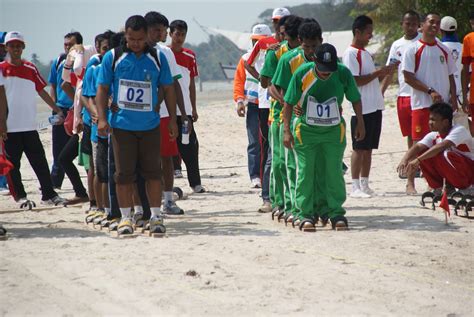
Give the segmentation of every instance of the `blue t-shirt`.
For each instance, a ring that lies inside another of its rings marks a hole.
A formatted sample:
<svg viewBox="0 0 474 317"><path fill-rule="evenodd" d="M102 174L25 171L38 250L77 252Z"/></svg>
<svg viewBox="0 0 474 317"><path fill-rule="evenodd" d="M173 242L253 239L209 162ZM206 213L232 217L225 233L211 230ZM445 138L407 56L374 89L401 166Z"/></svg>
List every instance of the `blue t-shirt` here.
<svg viewBox="0 0 474 317"><path fill-rule="evenodd" d="M156 110L158 103L158 88L162 85L169 85L173 84L173 80L167 60L163 53L159 51L159 66L148 49L138 57L132 52L124 48L123 53L116 62L114 71L112 66L116 49L107 52L104 56L97 81L101 85L107 85L113 89L113 103L117 105L119 109L118 112L112 113L110 117L109 123L112 128L117 128L132 131L145 131L154 129L159 125L160 119L159 114Z"/></svg>
<svg viewBox="0 0 474 317"><path fill-rule="evenodd" d="M51 66L50 73L49 72L48 83L56 85L56 105L59 107L68 109L72 107L73 103L73 100L71 100L61 87L62 82L63 84L62 73L65 63L65 59L62 60L58 66L59 57L54 60Z"/></svg>
<svg viewBox="0 0 474 317"><path fill-rule="evenodd" d="M91 89L90 87L95 85L95 81L94 76L95 69L101 62L99 54L95 54L97 55L92 56L89 61L86 67L85 73L83 78L82 93L83 97L95 97L95 93L91 95ZM92 126L92 119L89 112L85 106L83 106L82 111L83 121L85 125Z"/></svg>

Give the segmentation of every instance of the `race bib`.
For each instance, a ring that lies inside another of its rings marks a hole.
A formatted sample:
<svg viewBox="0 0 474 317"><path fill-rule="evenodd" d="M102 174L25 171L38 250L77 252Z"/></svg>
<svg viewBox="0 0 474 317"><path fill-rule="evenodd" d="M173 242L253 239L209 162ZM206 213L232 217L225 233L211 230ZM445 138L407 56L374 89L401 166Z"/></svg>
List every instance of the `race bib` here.
<svg viewBox="0 0 474 317"><path fill-rule="evenodd" d="M121 109L135 111L147 112L152 110L152 101L151 86L151 82L128 80L124 79L120 79L119 83L118 106Z"/></svg>
<svg viewBox="0 0 474 317"><path fill-rule="evenodd" d="M317 102L315 98L311 96L308 97L306 116L306 122L308 125L321 126L334 126L339 124L341 120L339 108L336 97L333 97L326 101L322 103Z"/></svg>

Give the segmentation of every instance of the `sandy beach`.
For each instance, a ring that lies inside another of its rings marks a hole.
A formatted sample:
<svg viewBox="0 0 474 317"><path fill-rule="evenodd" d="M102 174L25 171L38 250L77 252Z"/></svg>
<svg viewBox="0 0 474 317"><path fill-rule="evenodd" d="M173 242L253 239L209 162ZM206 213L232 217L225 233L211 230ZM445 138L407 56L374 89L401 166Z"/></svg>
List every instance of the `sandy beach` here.
<svg viewBox="0 0 474 317"><path fill-rule="evenodd" d="M114 239L105 231L96 230L84 224L86 205L38 212L1 213L0 222L9 230L9 240L0 242L0 316L114 316L123 315L154 316L316 316L474 316L474 221L452 215L447 226L443 211L420 208L420 196L405 196L405 181L398 178L395 169L406 148L406 142L399 131L393 90L387 95L380 149L374 152L371 180L373 190L384 194L365 200L348 198L345 204L351 231L337 232L319 226L316 233L304 233L271 220L270 215L255 212L261 204L258 190L251 190L247 169L245 120L236 115L229 84L215 90L209 90L198 95L199 121L195 124L200 144L200 160L202 181L208 192L204 194L192 194L185 178L176 180L189 196L178 203L187 214L166 218L168 238L152 238L141 236L134 239ZM29 197L39 203L39 184L28 162L24 156L21 169ZM40 132L51 165L51 128ZM0 210L16 208L13 198L0 195ZM67 177L59 194L69 199L74 194ZM344 161L349 165L351 152L350 131ZM417 190L422 193L427 187L423 179L417 179ZM349 107L344 104L346 121L350 114ZM346 185L349 193L351 178L346 175Z"/></svg>

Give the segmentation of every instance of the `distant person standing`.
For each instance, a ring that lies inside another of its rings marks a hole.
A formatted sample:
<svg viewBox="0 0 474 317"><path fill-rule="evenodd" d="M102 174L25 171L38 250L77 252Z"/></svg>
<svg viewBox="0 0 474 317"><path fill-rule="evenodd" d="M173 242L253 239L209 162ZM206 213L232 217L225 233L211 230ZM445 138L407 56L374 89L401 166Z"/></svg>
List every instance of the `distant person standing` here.
<svg viewBox="0 0 474 317"><path fill-rule="evenodd" d="M0 61L1 63L4 59L6 55L5 43L4 43L6 32L0 32ZM0 176L0 194L4 194L6 195L10 193L10 192L7 186L7 178L4 176ZM0 231L1 233L1 229Z"/></svg>
<svg viewBox="0 0 474 317"><path fill-rule="evenodd" d="M382 112L384 109L384 102L379 81L382 80L395 69L395 65L384 66L377 70L371 55L365 48L368 44L373 35L373 22L368 16L362 15L355 19L352 26L353 38L352 45L343 53L343 62L350 70L356 82L362 97L362 110L366 132L365 138L361 139L356 137L357 118L354 113L351 119L351 124L352 144L353 150L351 158L352 188L351 197L356 198L369 198L374 194L373 190L369 187L369 176L371 168L372 156L372 151L378 148L382 125Z"/></svg>
<svg viewBox="0 0 474 317"><path fill-rule="evenodd" d="M5 142L5 149L9 160L13 163L14 167L9 176L13 185L13 197L21 206L29 201L21 179L20 166L22 154L25 153L40 183L42 195L42 202L47 205L58 205L66 202L54 190L51 180L48 164L42 144L37 131L36 110L36 96L39 95L57 115L60 123L64 118L61 110L54 102L45 90L46 84L34 64L22 59L22 54L25 47L25 42L23 36L20 32L13 31L6 34L5 42L9 58L0 63L0 72L3 74L7 105L4 99L0 99L0 112L8 112L7 117L2 119L0 126L7 127L7 138Z"/></svg>
<svg viewBox="0 0 474 317"><path fill-rule="evenodd" d="M246 117L246 125L248 140L249 143L247 148L248 168L252 188L261 188L260 168L261 160L261 153L259 131L258 102L258 97L259 81L252 76L245 68L245 62L250 55L250 51L243 55L239 61L234 78L234 101L237 105L237 113L239 117ZM257 24L252 29L251 42L252 40L252 47L261 39L265 37L271 36L271 30L266 24Z"/></svg>
<svg viewBox="0 0 474 317"><path fill-rule="evenodd" d="M179 136L177 140L179 152L187 168L187 176L189 184L195 193L203 193L207 190L201 185L201 179L199 167L199 144L195 128L193 123L198 120L198 116L196 102L196 94L195 79L198 75L198 71L196 57L194 52L184 46L188 29L186 22L181 20L175 20L170 23L171 48L174 54L182 76L179 80L181 87L186 113L187 114L183 114L177 109L177 120ZM187 127L187 133L183 134L183 126Z"/></svg>
<svg viewBox="0 0 474 317"><path fill-rule="evenodd" d="M441 40L444 45L449 48L449 50L457 69L454 74L453 74L456 86L456 95L459 102L461 102L462 94L461 76L462 64L461 62L462 46L456 33L457 27L457 20L450 16L446 16L441 19L440 28L442 36Z"/></svg>
<svg viewBox="0 0 474 317"><path fill-rule="evenodd" d="M466 113L470 113L471 117L471 135L474 135L474 68L474 10L470 14L470 21L471 27L473 32L471 32L465 36L463 40L462 61L463 66L462 71L462 92L463 108ZM470 89L468 88L470 83ZM468 95L468 90L469 92L469 98Z"/></svg>
<svg viewBox="0 0 474 317"><path fill-rule="evenodd" d="M405 82L403 72L401 69L401 63L404 52L411 44L419 40L422 35L417 32L420 24L420 18L417 12L409 10L402 17L401 25L404 35L392 44L386 65L398 65L398 79L399 87L397 99L397 111L400 129L403 137L407 137L407 141L408 149L412 147L413 143L411 135L412 118L411 101L411 87ZM400 177L407 178L406 193L409 194L415 194L415 175L406 175L402 173ZM383 93L390 84L393 76L389 75L384 80L382 89Z"/></svg>
<svg viewBox="0 0 474 317"><path fill-rule="evenodd" d="M50 94L58 107L62 110L64 117L66 117L69 110L73 106L73 101L61 87L63 82L62 75L67 54L74 45L83 43L81 33L75 32L73 33L69 33L64 36L64 53L61 53L52 63L49 75L48 81L51 85ZM65 172L59 161L59 155L68 142L71 137L66 132L63 124L59 125L53 125L52 130L52 146L53 162L51 170L51 176L54 187L60 189L63 181ZM72 168L76 168L74 164Z"/></svg>

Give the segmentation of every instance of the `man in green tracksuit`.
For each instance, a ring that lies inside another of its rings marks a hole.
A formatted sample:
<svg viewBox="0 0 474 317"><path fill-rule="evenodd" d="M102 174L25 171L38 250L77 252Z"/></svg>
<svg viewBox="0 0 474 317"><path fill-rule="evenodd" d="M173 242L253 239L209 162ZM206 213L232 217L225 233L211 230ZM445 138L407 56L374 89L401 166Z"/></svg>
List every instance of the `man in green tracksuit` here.
<svg viewBox="0 0 474 317"><path fill-rule="evenodd" d="M272 208L276 211L283 211L286 206L291 206L290 193L287 187L285 191L285 182L286 176L284 154L280 131L280 116L282 108L282 104L277 100L271 92L271 81L276 71L279 60L289 52L293 50L300 45L298 38L298 29L303 19L296 16L290 15L281 19L282 25L279 26L284 30L285 42L284 40L276 50L268 50L265 57L265 62L260 74L260 81L263 88L268 88L273 99L270 111L269 120L271 123L269 134L270 145L272 153L272 160L270 178L270 199L272 203Z"/></svg>
<svg viewBox="0 0 474 317"><path fill-rule="evenodd" d="M345 210L342 206L346 198L345 185L341 168L344 150L346 145L345 128L345 122L341 115L341 106L344 96L353 104L354 112L358 119L355 133L358 140L364 139L365 131L362 114L361 97L354 79L350 71L342 64L338 63L336 49L332 45L325 43L318 48L315 57L315 63L306 63L295 72L284 98L284 147L295 149L296 171L296 201L295 205L298 211L299 229L305 231L314 231L317 217L331 221L333 229L348 229L348 224L345 216ZM292 131L290 129L290 121L293 107L301 102L302 116L296 119Z"/></svg>
<svg viewBox="0 0 474 317"><path fill-rule="evenodd" d="M313 60L313 57L316 50L322 43L322 31L318 22L313 19L305 19L298 29L298 38L301 45L297 48L286 54L280 59L274 77L273 75L272 83L279 91L282 97L286 93L291 79L293 75L300 66ZM288 189L285 193L285 221L292 221L296 211L295 205L296 163L294 157L294 150L287 149L282 145L284 128L281 128L279 137L285 162L286 188ZM292 116L290 124L290 130L292 126L292 122L297 118ZM289 195L290 199L286 199ZM285 102L281 101L282 105Z"/></svg>

